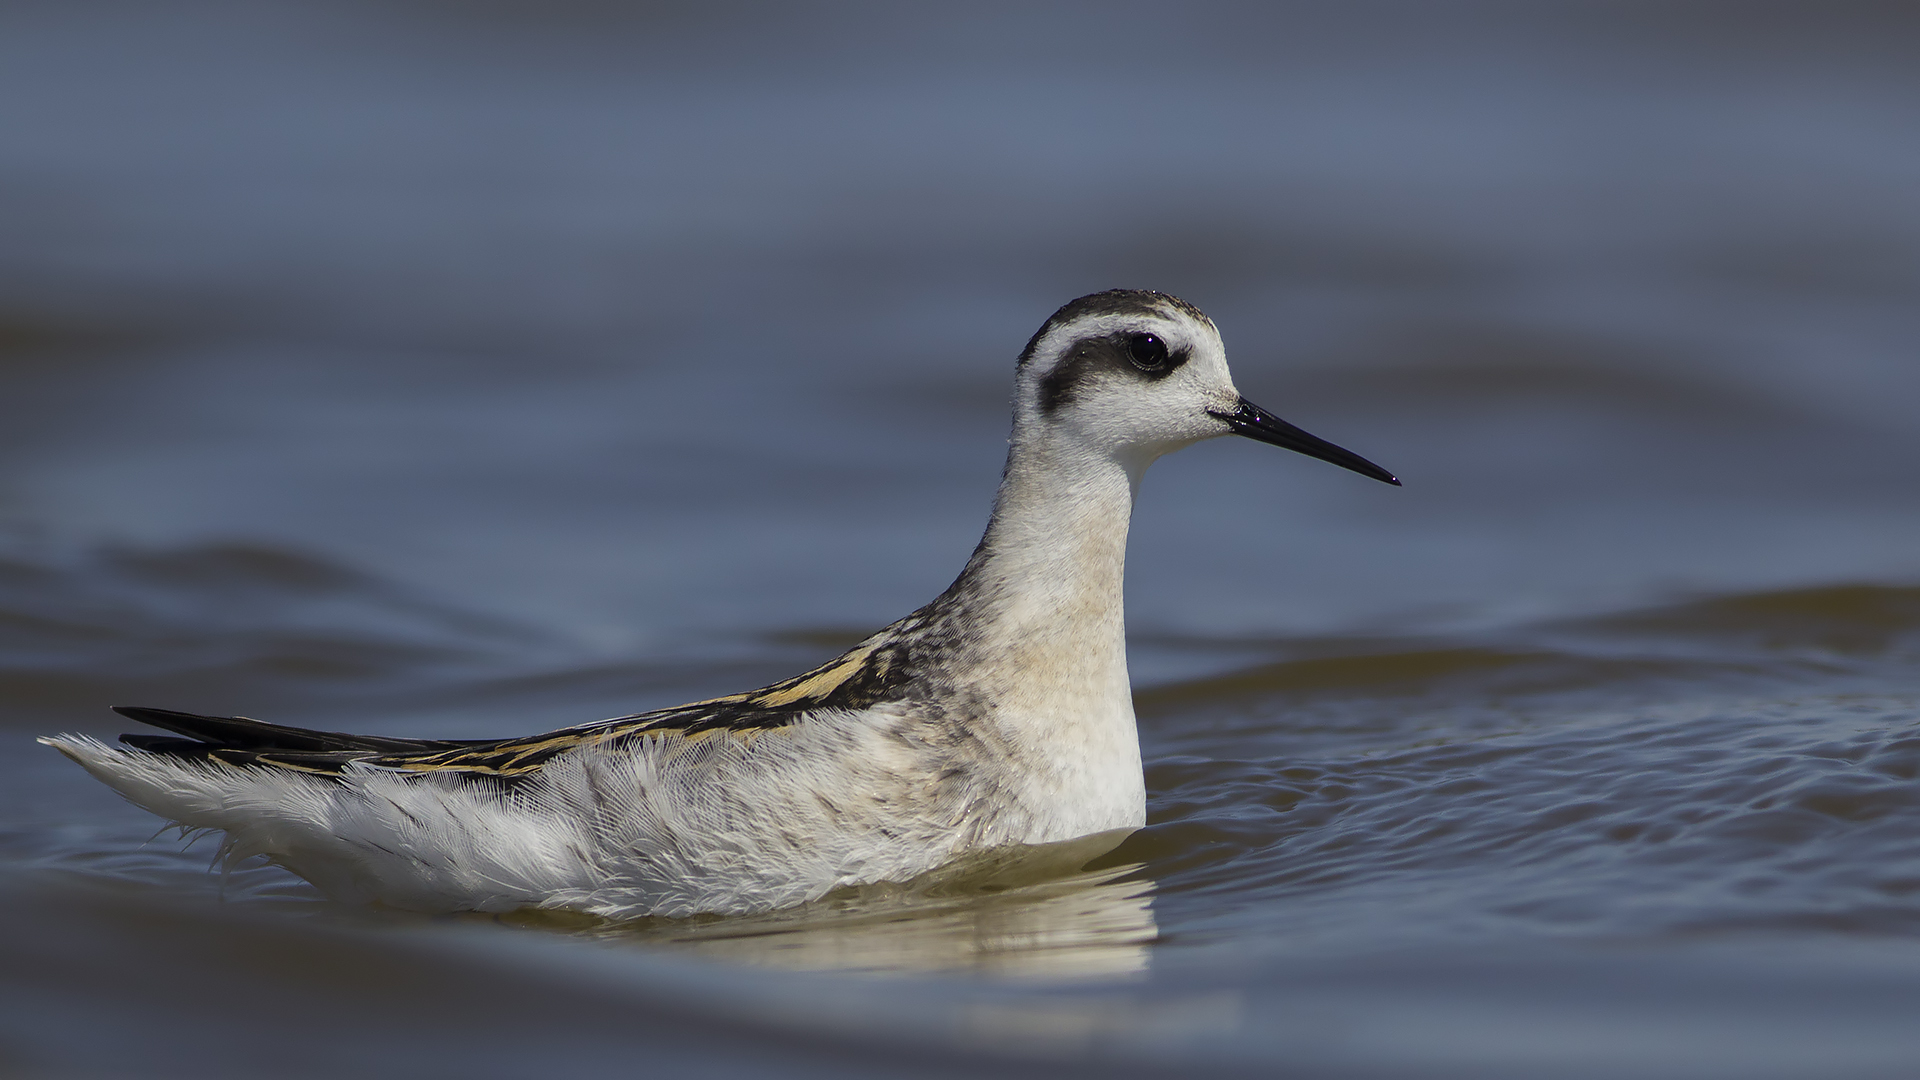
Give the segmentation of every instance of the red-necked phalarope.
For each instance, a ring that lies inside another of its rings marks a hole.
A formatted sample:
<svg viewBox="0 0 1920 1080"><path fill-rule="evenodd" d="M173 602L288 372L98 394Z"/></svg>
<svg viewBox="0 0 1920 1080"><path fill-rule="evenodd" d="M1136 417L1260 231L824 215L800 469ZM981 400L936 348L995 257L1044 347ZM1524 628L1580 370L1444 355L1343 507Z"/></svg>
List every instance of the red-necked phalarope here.
<svg viewBox="0 0 1920 1080"><path fill-rule="evenodd" d="M1399 481L1373 463L1281 421L1238 395L1214 323L1187 302L1152 291L1116 290L1079 298L1056 311L1028 343L1017 364L1011 448L987 532L956 581L934 601L814 670L758 690L513 740L441 741L339 734L145 708L120 708L123 715L182 736L122 735L123 749L75 734L44 739L137 805L190 829L225 831L228 857L267 856L335 897L430 911L561 908L611 917L763 911L809 901L841 886L913 878L970 851L1111 834L1113 841L1145 823L1145 792L1125 654L1122 605L1123 556L1136 488L1153 459L1197 441L1233 433L1301 452L1391 484Z"/></svg>

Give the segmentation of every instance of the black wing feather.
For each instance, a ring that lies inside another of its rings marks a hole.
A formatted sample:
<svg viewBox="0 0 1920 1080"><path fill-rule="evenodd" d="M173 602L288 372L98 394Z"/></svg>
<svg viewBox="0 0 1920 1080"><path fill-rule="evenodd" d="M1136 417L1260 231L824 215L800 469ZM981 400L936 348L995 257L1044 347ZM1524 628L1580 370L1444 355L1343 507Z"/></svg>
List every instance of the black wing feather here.
<svg viewBox="0 0 1920 1080"><path fill-rule="evenodd" d="M320 731L273 724L242 717L218 717L145 707L114 707L114 711L128 718L189 737L193 743L154 736L123 735L120 740L139 748L173 753L194 745L240 750L291 751L371 754L437 752L473 744L461 741L411 739Z"/></svg>

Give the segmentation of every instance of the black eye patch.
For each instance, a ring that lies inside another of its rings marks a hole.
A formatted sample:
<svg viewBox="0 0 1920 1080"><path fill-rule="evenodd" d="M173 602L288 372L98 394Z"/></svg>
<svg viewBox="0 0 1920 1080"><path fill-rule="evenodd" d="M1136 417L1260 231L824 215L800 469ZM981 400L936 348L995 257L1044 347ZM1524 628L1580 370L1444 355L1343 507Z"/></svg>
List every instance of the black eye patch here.
<svg viewBox="0 0 1920 1080"><path fill-rule="evenodd" d="M1051 414L1072 401L1086 383L1118 373L1157 382L1189 360L1190 350L1173 352L1159 335L1142 332L1130 332L1083 338L1073 344L1059 363L1042 379L1039 405L1043 414Z"/></svg>

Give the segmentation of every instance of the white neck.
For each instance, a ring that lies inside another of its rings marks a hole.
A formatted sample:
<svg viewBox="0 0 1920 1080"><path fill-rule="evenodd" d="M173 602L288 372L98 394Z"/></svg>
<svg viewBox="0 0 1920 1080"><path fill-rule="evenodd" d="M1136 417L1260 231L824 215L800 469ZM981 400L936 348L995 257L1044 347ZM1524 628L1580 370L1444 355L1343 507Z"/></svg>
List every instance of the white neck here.
<svg viewBox="0 0 1920 1080"><path fill-rule="evenodd" d="M1038 795L1059 809L1048 829L1055 839L1108 828L1136 826L1144 822L1144 791L1126 662L1123 599L1125 549L1135 489L1146 462L1120 463L1040 421L1018 427L991 522L980 546L949 594L971 627L969 678L990 702L1004 738L1032 765Z"/></svg>
<svg viewBox="0 0 1920 1080"><path fill-rule="evenodd" d="M1069 679L1075 672L1125 678L1123 592L1125 551L1137 477L1112 460L1044 431L1022 432L1013 445L989 527L965 574L979 604L973 615L992 631L982 645L1005 647L1009 655L993 658L1025 669L1028 679L1044 670Z"/></svg>

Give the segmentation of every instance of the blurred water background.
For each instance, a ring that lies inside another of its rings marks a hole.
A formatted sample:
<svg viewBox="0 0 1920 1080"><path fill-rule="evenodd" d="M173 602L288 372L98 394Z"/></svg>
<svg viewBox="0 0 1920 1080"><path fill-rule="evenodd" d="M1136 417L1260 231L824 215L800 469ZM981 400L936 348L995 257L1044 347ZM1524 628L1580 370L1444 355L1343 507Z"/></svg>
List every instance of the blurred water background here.
<svg viewBox="0 0 1920 1080"><path fill-rule="evenodd" d="M1911 1076L1920 1058L1920 19L1909 5L1725 3L1004 5L441 3L13 3L0 7L0 987L0 1072L21 1075L698 1075ZM1114 285L1176 292L1215 317L1247 397L1400 473L1403 491L1237 439L1202 445L1156 465L1137 509L1127 588L1152 824L1113 855L1073 874L1016 866L855 894L774 918L605 926L529 917L432 919L335 907L271 867L207 873L214 844L183 845L30 737L125 729L105 706L132 703L417 736L507 736L739 689L795 672L938 593L977 541L1002 460L1013 357L1057 304Z"/></svg>

